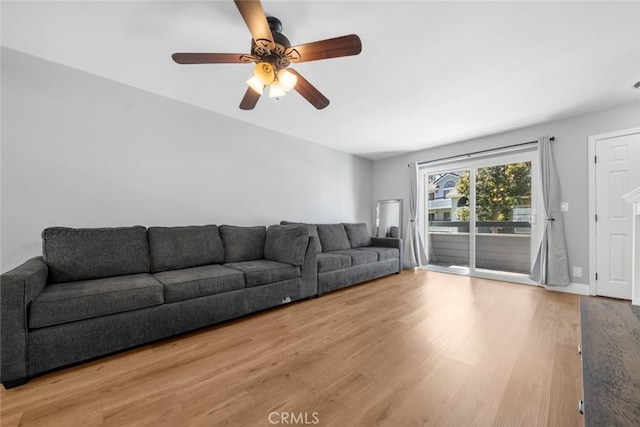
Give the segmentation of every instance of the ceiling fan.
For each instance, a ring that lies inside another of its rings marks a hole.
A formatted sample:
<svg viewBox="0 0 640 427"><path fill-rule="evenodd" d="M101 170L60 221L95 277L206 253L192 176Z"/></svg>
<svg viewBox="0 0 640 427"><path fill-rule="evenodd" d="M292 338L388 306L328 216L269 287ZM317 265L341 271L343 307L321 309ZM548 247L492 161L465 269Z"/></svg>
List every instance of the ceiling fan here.
<svg viewBox="0 0 640 427"><path fill-rule="evenodd" d="M177 64L236 63L255 63L254 74L247 82L249 86L240 104L240 109L249 110L254 108L265 87L269 86L269 97L280 97L293 88L317 109L323 109L329 105L329 100L317 89L295 70L288 66L292 63L298 63L360 54L362 48L360 38L354 34L293 46L282 33L282 23L276 17L266 16L259 0L233 0L251 33L252 39L250 54L223 53L175 53L171 56Z"/></svg>

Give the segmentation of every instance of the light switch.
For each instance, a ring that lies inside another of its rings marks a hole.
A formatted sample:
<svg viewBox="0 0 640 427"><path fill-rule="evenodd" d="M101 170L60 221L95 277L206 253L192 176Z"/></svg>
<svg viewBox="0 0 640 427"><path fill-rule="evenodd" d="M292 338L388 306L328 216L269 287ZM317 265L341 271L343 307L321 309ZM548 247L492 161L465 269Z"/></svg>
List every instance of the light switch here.
<svg viewBox="0 0 640 427"><path fill-rule="evenodd" d="M567 202L562 202L560 205L560 211L563 212L568 212L569 210L569 206Z"/></svg>

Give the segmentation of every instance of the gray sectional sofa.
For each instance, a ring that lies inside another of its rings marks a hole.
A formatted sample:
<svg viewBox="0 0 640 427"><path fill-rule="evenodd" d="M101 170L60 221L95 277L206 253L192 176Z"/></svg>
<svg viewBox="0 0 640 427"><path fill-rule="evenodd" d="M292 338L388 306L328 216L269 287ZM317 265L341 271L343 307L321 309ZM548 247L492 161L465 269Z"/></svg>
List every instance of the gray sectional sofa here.
<svg viewBox="0 0 640 427"><path fill-rule="evenodd" d="M329 291L401 271L402 247L400 239L370 238L365 224L343 224L317 225L282 224L256 227L218 226L97 228L93 229L49 228L43 231L43 256L32 259L0 276L0 379L6 389L23 384L31 377L44 372L297 300L314 297Z"/></svg>
<svg viewBox="0 0 640 427"><path fill-rule="evenodd" d="M317 296L316 256L313 238L309 238L307 228L298 226L242 227L209 225L184 227L136 227L90 229L50 228L43 232L43 256L32 259L1 276L0 377L5 388L20 385L36 374L230 319L292 301Z"/></svg>
<svg viewBox="0 0 640 427"><path fill-rule="evenodd" d="M319 296L327 292L402 271L402 240L398 238L378 238L370 236L366 224L362 223L328 224L309 224L285 221L281 221L281 225L305 225L316 243L315 248L317 255L317 287Z"/></svg>

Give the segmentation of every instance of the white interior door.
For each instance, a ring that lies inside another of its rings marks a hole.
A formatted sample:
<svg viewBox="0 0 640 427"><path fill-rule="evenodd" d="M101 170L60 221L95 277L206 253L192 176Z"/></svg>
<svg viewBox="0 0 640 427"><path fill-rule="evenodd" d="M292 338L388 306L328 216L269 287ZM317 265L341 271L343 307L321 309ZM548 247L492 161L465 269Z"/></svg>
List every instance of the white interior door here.
<svg viewBox="0 0 640 427"><path fill-rule="evenodd" d="M625 299L632 299L632 205L623 200L622 195L640 186L640 133L599 140L595 143L596 160L595 164L596 234L596 295Z"/></svg>

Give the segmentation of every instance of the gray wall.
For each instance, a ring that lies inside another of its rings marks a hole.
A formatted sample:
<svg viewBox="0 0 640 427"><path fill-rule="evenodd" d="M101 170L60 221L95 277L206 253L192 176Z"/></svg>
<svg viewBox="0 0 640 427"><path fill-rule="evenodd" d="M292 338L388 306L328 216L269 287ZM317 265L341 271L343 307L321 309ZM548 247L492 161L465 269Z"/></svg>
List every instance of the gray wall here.
<svg viewBox="0 0 640 427"><path fill-rule="evenodd" d="M570 211L564 214L567 246L570 266L578 266L583 268L583 278L572 278L572 283L588 284L589 272L588 202L588 145L587 140L589 136L640 127L640 101L632 104L574 118L552 121L543 124L511 131L488 137L461 142L374 162L374 177L373 190L374 200L396 198L403 198L406 207L404 223L406 227L408 216L408 163L425 161L487 149L536 140L539 136L547 135L556 137L553 149L562 184L561 191L563 200L569 203ZM427 133L429 128L420 131Z"/></svg>
<svg viewBox="0 0 640 427"><path fill-rule="evenodd" d="M274 132L9 49L2 47L1 272L7 271L29 258L41 254L41 230L56 225L75 227L140 225L234 224L238 225L273 224L283 219L314 222L373 222L372 175L373 166L371 161Z"/></svg>

